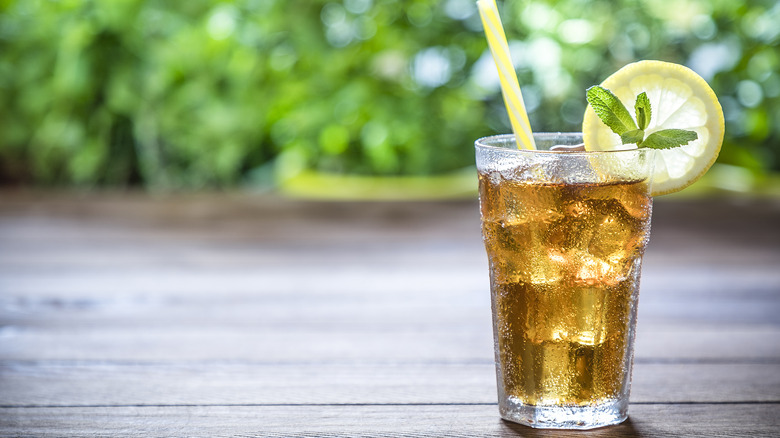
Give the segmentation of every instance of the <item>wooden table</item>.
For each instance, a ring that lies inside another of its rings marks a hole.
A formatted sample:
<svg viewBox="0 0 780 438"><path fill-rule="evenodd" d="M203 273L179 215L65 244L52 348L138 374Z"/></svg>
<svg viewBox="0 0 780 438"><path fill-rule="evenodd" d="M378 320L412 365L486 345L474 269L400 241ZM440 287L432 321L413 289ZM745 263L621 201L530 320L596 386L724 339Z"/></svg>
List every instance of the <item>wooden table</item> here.
<svg viewBox="0 0 780 438"><path fill-rule="evenodd" d="M619 426L584 432L539 431L500 420L497 414L486 259L480 237L476 202L404 203L315 203L239 194L166 197L5 192L0 197L0 436L202 436L327 437L702 436L780 436L780 202L719 199L714 201L656 201L651 242L644 263L630 420Z"/></svg>

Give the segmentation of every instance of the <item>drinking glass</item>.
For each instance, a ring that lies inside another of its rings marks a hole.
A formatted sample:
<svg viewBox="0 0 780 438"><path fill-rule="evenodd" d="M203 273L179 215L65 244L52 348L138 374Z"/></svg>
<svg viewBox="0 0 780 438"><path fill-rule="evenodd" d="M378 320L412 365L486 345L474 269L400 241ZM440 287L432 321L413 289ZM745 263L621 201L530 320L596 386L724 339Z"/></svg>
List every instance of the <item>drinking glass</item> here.
<svg viewBox="0 0 780 438"><path fill-rule="evenodd" d="M477 139L476 147L482 231L489 262L499 410L504 419L539 428L589 429L622 422L627 418L641 261L649 236L652 205L651 190L654 157L653 150L638 149L604 152L571 151L583 142L581 133L535 133L536 150L518 150L512 134Z"/></svg>

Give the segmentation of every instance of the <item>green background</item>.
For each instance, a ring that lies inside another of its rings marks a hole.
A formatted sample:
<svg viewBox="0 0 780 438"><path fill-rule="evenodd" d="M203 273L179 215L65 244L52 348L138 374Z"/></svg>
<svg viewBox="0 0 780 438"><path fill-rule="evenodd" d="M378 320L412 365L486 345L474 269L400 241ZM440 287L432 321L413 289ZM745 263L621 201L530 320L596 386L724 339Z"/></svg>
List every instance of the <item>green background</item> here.
<svg viewBox="0 0 780 438"><path fill-rule="evenodd" d="M154 190L244 187L271 188L310 170L326 174L431 176L453 174L473 164L473 139L510 130L474 1L470 0L425 1L347 0L142 1L138 0L0 0L0 182L6 185L93 187L141 186ZM780 4L774 0L700 0L604 1L555 0L499 2L533 128L537 131L579 131L585 104L584 90L632 60L657 59L685 64L702 74L719 96L726 118L726 137L719 161L709 176L711 186L730 191L757 191L771 183L780 163Z"/></svg>

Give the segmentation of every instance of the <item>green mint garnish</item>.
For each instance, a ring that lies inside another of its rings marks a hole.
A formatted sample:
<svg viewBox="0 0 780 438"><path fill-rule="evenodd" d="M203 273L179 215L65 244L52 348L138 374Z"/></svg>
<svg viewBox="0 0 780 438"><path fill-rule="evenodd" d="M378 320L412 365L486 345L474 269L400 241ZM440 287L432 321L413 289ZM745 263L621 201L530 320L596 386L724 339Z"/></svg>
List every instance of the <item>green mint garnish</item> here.
<svg viewBox="0 0 780 438"><path fill-rule="evenodd" d="M635 143L641 148L667 149L684 145L698 138L697 132L680 129L666 129L657 131L645 137L645 130L649 124L652 114L650 102L645 92L640 93L637 97L635 105L636 123L623 103L610 91L600 86L593 86L587 89L586 96L588 102L602 121L615 133L619 135L623 144Z"/></svg>
<svg viewBox="0 0 780 438"><path fill-rule="evenodd" d="M643 92L638 95L636 100L635 107L636 118L639 129L643 130L646 129L650 121L652 113L651 108L650 102L645 92Z"/></svg>

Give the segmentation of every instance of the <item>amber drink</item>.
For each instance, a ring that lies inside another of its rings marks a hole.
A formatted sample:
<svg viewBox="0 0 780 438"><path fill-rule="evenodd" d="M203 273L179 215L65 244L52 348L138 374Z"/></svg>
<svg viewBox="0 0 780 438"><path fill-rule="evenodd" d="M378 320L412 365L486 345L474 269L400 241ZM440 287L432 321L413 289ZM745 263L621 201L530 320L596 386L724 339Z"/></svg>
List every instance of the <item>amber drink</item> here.
<svg viewBox="0 0 780 438"><path fill-rule="evenodd" d="M476 141L483 237L489 261L500 416L532 427L585 429L619 423L627 418L641 260L649 236L652 199L649 195L654 154L645 149L605 152L571 152L565 147L583 142L580 134L535 134L538 151L517 151L513 136L495 136Z"/></svg>

